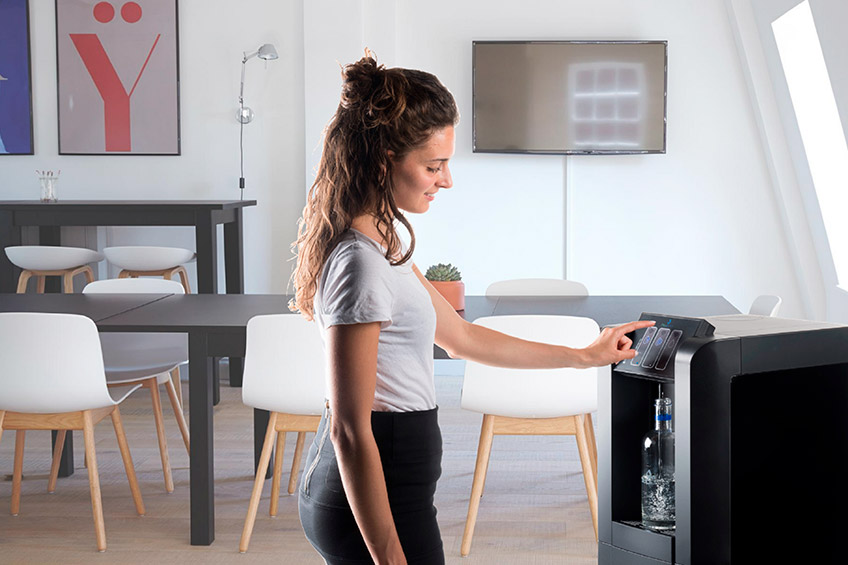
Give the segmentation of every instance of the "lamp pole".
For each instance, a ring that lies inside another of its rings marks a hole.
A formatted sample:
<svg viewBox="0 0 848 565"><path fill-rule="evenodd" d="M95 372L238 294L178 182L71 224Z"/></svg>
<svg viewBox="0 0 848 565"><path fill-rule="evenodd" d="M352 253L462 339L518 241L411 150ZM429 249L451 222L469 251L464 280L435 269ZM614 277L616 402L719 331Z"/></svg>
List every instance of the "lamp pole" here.
<svg viewBox="0 0 848 565"><path fill-rule="evenodd" d="M244 125L251 122L254 117L254 112L248 107L244 106L244 89L246 65L247 61L253 57L257 57L266 61L278 59L278 55L275 48L272 44L263 44L259 49L251 53L243 52L239 98L239 109L237 115L239 126L240 178L239 176L240 201L243 199L245 185L244 172L244 158L243 135Z"/></svg>
<svg viewBox="0 0 848 565"><path fill-rule="evenodd" d="M247 52L244 52L242 61L241 76L239 99L239 112L237 116L239 123L239 129L240 175L239 179L240 199L242 201L245 187L244 168L243 133L245 123L252 121L252 112L248 107L245 113L244 99L243 96L244 92L244 88L246 65L248 58Z"/></svg>

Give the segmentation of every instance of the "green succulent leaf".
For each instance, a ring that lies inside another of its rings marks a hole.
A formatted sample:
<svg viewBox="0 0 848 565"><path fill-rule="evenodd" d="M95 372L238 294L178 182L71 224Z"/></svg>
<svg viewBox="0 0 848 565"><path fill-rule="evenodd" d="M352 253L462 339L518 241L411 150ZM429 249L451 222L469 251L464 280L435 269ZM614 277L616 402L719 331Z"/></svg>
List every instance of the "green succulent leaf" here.
<svg viewBox="0 0 848 565"><path fill-rule="evenodd" d="M425 278L431 281L461 281L461 274L459 270L451 264L443 264L439 264L433 265L428 268L425 274Z"/></svg>

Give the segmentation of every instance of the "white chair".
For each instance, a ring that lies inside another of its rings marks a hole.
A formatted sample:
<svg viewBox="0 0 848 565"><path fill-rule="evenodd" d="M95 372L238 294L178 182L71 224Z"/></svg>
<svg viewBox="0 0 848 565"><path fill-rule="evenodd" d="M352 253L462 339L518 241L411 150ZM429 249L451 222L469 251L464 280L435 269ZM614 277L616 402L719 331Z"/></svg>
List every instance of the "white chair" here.
<svg viewBox="0 0 848 565"><path fill-rule="evenodd" d="M576 435L589 505L597 538L597 452L591 415L597 408L597 368L586 369L524 370L498 368L467 361L462 391L461 405L462 409L484 413L468 512L461 548L461 556L469 554L486 475L494 435ZM601 331L593 319L565 316L530 315L480 317L473 323L524 339L573 347L585 347L594 341Z"/></svg>
<svg viewBox="0 0 848 565"><path fill-rule="evenodd" d="M100 337L103 353L107 383L108 387L142 386L150 390L166 490L169 494L174 488L168 454L159 390L159 386L165 385L187 452L191 452L188 427L183 413L180 390L179 364L188 363L188 347L186 333L102 333ZM112 279L93 282L84 288L83 294L124 293L173 294L184 294L183 286L175 280L149 279Z"/></svg>
<svg viewBox="0 0 848 565"><path fill-rule="evenodd" d="M316 325L295 314L259 315L248 320L243 387L243 402L248 406L269 411L270 417L239 547L241 553L246 552L252 533L264 481L276 435L276 458L271 490L270 515L275 517L277 513L286 432L298 432L288 487L288 494L294 493L306 432L313 432L317 430L326 397L325 384L324 355L320 335Z"/></svg>
<svg viewBox="0 0 848 565"><path fill-rule="evenodd" d="M486 290L486 296L585 296L589 294L586 286L579 282L563 279L541 278L531 278L527 279L517 279L498 281L489 285Z"/></svg>
<svg viewBox="0 0 848 565"><path fill-rule="evenodd" d="M92 320L80 315L44 313L0 313L0 357L3 361L3 369L0 373L0 435L4 429L17 430L12 493L11 512L15 517L19 514L25 430L58 430L55 453L61 453L67 430L83 430L97 546L99 551L106 551L106 540L93 426L107 416L111 416L138 515L144 515L145 511L120 416L118 405L133 389L114 401L107 389L97 327ZM57 471L58 458L54 458L51 482Z"/></svg>
<svg viewBox="0 0 848 565"><path fill-rule="evenodd" d="M120 246L118 247L108 247L103 250L108 261L122 269L117 278L148 276L162 277L169 280L177 273L186 293L191 292L186 269L183 264L196 259L196 253L188 249L172 247L142 246Z"/></svg>
<svg viewBox="0 0 848 565"><path fill-rule="evenodd" d="M37 277L37 292L44 293L46 276L61 276L63 280L63 292L68 293L73 293L73 278L79 274L83 274L89 283L94 280L93 271L88 263L96 263L104 259L104 254L85 248L54 246L27 245L6 247L5 252L10 261L22 270L18 280L17 293L25 293L29 279L33 276Z"/></svg>
<svg viewBox="0 0 848 565"><path fill-rule="evenodd" d="M748 313L752 315L771 316L777 316L783 299L779 296L773 295L759 295L753 302Z"/></svg>

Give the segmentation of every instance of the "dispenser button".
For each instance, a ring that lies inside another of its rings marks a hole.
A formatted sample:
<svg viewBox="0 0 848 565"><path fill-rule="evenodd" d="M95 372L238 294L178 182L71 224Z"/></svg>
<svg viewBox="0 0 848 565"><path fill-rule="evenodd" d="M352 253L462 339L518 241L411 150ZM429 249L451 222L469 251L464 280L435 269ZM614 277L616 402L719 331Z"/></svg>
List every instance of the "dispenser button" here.
<svg viewBox="0 0 848 565"><path fill-rule="evenodd" d="M636 356L631 360L631 364L638 367L641 363L645 353L652 342L653 338L657 331L657 327L653 326L646 329L646 330L636 349Z"/></svg>

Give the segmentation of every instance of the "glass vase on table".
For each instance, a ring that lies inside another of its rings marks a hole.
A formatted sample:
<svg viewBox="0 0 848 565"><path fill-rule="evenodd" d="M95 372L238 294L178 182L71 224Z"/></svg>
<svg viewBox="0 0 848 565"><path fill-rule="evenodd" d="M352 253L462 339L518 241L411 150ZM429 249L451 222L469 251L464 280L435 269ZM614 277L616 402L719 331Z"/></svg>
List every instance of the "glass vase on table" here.
<svg viewBox="0 0 848 565"><path fill-rule="evenodd" d="M58 182L60 172L54 174L53 171L37 171L41 189L41 194L40 201L50 203L57 202L57 197L56 186Z"/></svg>

